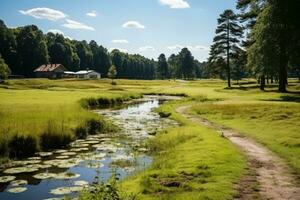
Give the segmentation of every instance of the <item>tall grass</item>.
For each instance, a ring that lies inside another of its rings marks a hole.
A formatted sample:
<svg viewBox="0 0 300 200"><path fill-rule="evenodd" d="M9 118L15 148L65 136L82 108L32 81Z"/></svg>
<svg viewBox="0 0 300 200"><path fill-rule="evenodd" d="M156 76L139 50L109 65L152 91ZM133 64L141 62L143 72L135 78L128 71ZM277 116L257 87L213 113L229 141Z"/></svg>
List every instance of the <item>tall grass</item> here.
<svg viewBox="0 0 300 200"><path fill-rule="evenodd" d="M205 104L194 106L192 109L194 113L201 116L223 125L230 127L239 131L243 134L247 136L255 139L269 148L276 153L287 160L300 176L300 138L299 134L300 126L300 107L299 103L287 102L277 102L265 101L263 102L255 102L247 103L229 102L225 104Z"/></svg>
<svg viewBox="0 0 300 200"><path fill-rule="evenodd" d="M68 91L57 89L49 89L55 85L55 81L51 82L37 79L39 80L29 80L19 81L15 84L9 83L10 87L19 87L12 89L0 89L0 156L13 156L11 157L29 156L29 153L20 154L22 144L34 145L24 138L14 137L16 135L23 135L36 141L33 150L45 150L63 147L67 146L70 142L77 138L85 137L89 134L95 134L117 130L111 124L104 120L99 115L84 108L80 104L80 100L86 98L96 96L100 99L114 99L113 102L118 102L126 99L137 98L140 96L133 93L119 94L115 94L115 92L108 92L101 95L94 91L79 89L76 91ZM24 89L19 89L25 87L35 87L34 83L40 84L42 89L34 89L30 88ZM23 142L12 142L12 139L17 140L23 140ZM14 146L15 152L10 153L10 149ZM102 98L101 96L107 96Z"/></svg>

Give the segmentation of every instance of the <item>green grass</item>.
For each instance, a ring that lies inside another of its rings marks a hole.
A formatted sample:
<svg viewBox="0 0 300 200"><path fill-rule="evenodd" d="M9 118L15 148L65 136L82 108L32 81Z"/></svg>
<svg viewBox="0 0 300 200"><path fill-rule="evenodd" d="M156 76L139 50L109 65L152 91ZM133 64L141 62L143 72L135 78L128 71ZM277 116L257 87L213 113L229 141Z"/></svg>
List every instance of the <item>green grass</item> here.
<svg viewBox="0 0 300 200"><path fill-rule="evenodd" d="M197 105L192 108L193 112L214 122L230 127L239 131L243 134L254 139L263 144L289 162L289 163L296 171L300 176L300 107L300 103L286 102L277 103L271 102L254 102L248 103L234 102L224 103L220 102L218 103L213 103Z"/></svg>
<svg viewBox="0 0 300 200"><path fill-rule="evenodd" d="M149 146L154 157L154 161L150 168L127 179L121 185L121 189L136 194L142 199L231 199L235 193L234 186L245 172L246 161L242 154L236 147L213 130L192 123L173 111L176 107L183 104L193 105L192 112L238 130L263 144L282 157L300 174L299 129L300 114L299 99L300 83L295 81L289 84L289 91L294 92L284 95L277 93L275 85L268 86L265 92L260 92L254 80L243 80L241 86L235 84L233 89L224 89L226 82L218 80L183 81L151 81L117 80L117 85L111 85L109 80L88 80L84 81L68 80L26 79L28 80L11 80L0 86L0 148L7 138L11 138L17 134L25 137L17 137L17 140L27 140L34 144L35 138L39 138L47 129L49 122L55 126L52 130L64 130L58 134L69 134L73 129L79 136L86 135L84 125L88 119L99 119L98 115L88 110L89 106L81 106L84 99L99 103L99 99L115 99L128 99L145 93L166 94L184 94L188 96L185 100L166 104L157 110L180 122L182 126L170 129L158 134L153 140L149 141Z"/></svg>
<svg viewBox="0 0 300 200"><path fill-rule="evenodd" d="M235 193L234 189L234 183L238 181L244 171L245 165L245 159L236 147L213 130L193 124L186 119L177 114L174 110L181 102L164 104L159 110L170 113L172 113L172 118L183 124L179 127L170 129L157 135L154 139L149 141L149 146L153 153L154 157L154 161L151 167L135 176L126 180L122 185L122 189L131 193L138 194L140 199L225 199L231 199Z"/></svg>

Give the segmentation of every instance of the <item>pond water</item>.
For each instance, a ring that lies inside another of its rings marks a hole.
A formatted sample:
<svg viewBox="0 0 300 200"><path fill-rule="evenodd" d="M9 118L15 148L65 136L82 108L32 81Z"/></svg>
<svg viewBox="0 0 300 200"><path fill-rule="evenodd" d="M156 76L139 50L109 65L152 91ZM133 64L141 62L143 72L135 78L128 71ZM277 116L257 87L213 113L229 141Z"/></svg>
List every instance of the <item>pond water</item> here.
<svg viewBox="0 0 300 200"><path fill-rule="evenodd" d="M77 192L88 186L101 180L106 181L115 171L121 179L132 174L144 169L151 164L152 158L147 153L147 149L144 142L158 131L171 126L175 126L178 124L170 119L162 118L153 111L163 102L174 98L169 97L147 96L141 102L116 110L111 109L105 110L95 111L106 118L111 120L121 128L120 133L103 135L92 135L84 140L78 140L72 143L69 149L63 149L52 152L43 152L39 153L34 157L19 161L13 161L10 167L0 170L0 200L31 200L60 199L67 195L72 197L76 197Z"/></svg>

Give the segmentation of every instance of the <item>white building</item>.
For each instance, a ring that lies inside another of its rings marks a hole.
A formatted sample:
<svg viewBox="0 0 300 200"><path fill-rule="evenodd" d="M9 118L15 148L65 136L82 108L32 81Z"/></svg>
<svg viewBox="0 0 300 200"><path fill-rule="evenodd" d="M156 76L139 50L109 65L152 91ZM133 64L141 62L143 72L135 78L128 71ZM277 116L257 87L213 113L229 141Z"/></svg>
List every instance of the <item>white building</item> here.
<svg viewBox="0 0 300 200"><path fill-rule="evenodd" d="M80 70L82 71L75 72L75 78L84 79L99 79L101 78L101 74L93 70Z"/></svg>

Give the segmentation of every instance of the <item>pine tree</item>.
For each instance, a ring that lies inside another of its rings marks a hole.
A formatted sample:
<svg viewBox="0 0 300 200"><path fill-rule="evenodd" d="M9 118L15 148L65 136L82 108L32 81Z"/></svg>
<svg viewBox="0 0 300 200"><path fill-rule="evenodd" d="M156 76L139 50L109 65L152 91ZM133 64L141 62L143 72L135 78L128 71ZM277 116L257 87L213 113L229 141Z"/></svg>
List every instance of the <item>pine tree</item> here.
<svg viewBox="0 0 300 200"><path fill-rule="evenodd" d="M231 86L231 73L230 60L232 56L238 52L240 48L239 46L240 40L243 35L243 28L239 25L238 20L238 16L231 10L225 10L220 16L218 20L218 26L216 30L216 35L214 39L214 43L211 48L210 56L209 61L213 62L217 61L220 57L224 58L225 56L226 60L226 65L228 85L229 89Z"/></svg>
<svg viewBox="0 0 300 200"><path fill-rule="evenodd" d="M165 79L169 78L169 74L168 65L166 58L164 54L160 54L159 58L158 56L157 72L157 78L161 79Z"/></svg>

